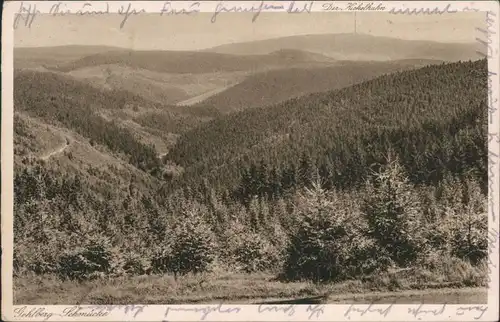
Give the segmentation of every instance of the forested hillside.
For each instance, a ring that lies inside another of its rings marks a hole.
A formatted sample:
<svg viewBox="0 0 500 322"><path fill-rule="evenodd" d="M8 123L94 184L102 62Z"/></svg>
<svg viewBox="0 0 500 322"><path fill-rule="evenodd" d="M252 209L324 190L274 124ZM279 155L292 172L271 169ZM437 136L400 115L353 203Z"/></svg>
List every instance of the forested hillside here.
<svg viewBox="0 0 500 322"><path fill-rule="evenodd" d="M257 70L269 68L281 68L296 64L316 64L320 66L334 62L331 58L326 57L316 54L309 54L298 51L281 51L264 55L246 55L240 56L205 52L171 51L131 51L122 50L96 54L87 56L69 63L58 65L55 69L61 71L69 71L80 68L91 66L117 64L159 72L172 73L198 73L229 72L249 70Z"/></svg>
<svg viewBox="0 0 500 322"><path fill-rule="evenodd" d="M14 68L26 68L55 66L60 63L67 63L85 57L85 56L100 53L119 50L117 47L99 46L90 46L69 45L65 46L45 47L18 47L14 48Z"/></svg>
<svg viewBox="0 0 500 322"><path fill-rule="evenodd" d="M180 182L198 181L202 178L219 186L235 190L241 183L241 175L251 173L255 181L256 169L261 168L264 176L275 177L269 184L278 184L286 188L297 184L288 176L298 176L297 171L308 172L317 168L328 186L349 187L363 182L372 164L380 162L389 147L395 150L414 183L431 183L439 181L448 174L478 176L483 184L486 179L486 85L487 65L486 60L472 62L464 62L425 67L414 71L405 71L380 77L371 81L336 91L306 96L273 106L253 109L214 120L182 135L168 155L169 159L187 169ZM255 194L254 188L245 186L243 194Z"/></svg>
<svg viewBox="0 0 500 322"><path fill-rule="evenodd" d="M64 74L82 81L85 81L99 88L110 88L126 90L154 101L164 104L173 104L207 92L233 84L237 83L246 77L249 71L235 72L222 72L197 74L183 73L166 73L153 71L139 68L135 66L116 65L103 65L91 66L75 69Z"/></svg>
<svg viewBox="0 0 500 322"><path fill-rule="evenodd" d="M163 133L179 133L200 123L199 118L193 116L170 111L168 106L148 101L140 96L121 90L99 90L85 83L66 77L47 72L21 71L15 71L14 105L16 110L25 112L29 115L41 119L50 124L66 127L78 133L92 142L104 145L112 151L125 154L130 163L143 170L156 171L159 166L157 152L154 147L139 141L128 128L119 122L119 117L109 120L102 116L107 113L113 116L121 116L132 119L146 126L151 133L155 128L161 128ZM151 125L150 116L154 115L155 123Z"/></svg>
<svg viewBox="0 0 500 322"><path fill-rule="evenodd" d="M283 281L302 280L321 282L355 279L360 282L387 278L387 288L400 287L398 280L385 274L391 269L408 269L418 288L422 283L455 286L486 286L487 218L486 199L487 161L487 61L482 60L438 65L386 75L351 87L297 98L276 105L259 107L205 121L207 111L196 107L188 109L171 108L122 91L103 91L51 73L15 72L15 136L14 273L16 277L48 274L60 279L78 281L106 277L172 273L182 275L219 269L234 272L270 272ZM155 147L140 140L137 134L141 130L161 136L161 129L181 135L161 161ZM54 145L42 144L41 137L60 140Z"/></svg>
<svg viewBox="0 0 500 322"><path fill-rule="evenodd" d="M197 104L198 106L211 107L224 113L238 111L249 108L275 104L292 98L296 98L308 94L328 91L346 87L366 81L385 74L439 63L439 61L427 60L403 60L401 61L377 62L349 61L338 61L335 66L316 68L292 68L266 71L248 77L240 83Z"/></svg>

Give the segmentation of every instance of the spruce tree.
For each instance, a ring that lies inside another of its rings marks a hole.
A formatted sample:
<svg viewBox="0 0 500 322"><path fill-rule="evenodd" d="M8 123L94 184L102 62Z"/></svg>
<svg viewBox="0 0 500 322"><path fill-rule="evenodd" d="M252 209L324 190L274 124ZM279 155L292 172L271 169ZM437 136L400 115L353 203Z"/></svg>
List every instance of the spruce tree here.
<svg viewBox="0 0 500 322"><path fill-rule="evenodd" d="M298 174L299 178L298 176L299 185L303 187L309 187L311 182L312 182L313 168L312 162L310 157L308 153L307 152L303 152L299 162Z"/></svg>
<svg viewBox="0 0 500 322"><path fill-rule="evenodd" d="M196 274L208 270L216 255L216 245L213 233L208 225L203 218L206 209L195 203L190 203L185 209L175 226L174 231L174 235L171 247L171 252L169 264L169 270L177 274L183 275L192 272Z"/></svg>
<svg viewBox="0 0 500 322"><path fill-rule="evenodd" d="M397 159L390 155L387 164L381 168L379 172L375 173L372 180L368 185L365 199L362 206L362 210L365 215L369 225L369 234L377 241L379 245L394 262L401 266L407 266L415 262L420 250L425 246L426 242L423 236L422 225L422 213L419 200L414 188L410 183Z"/></svg>

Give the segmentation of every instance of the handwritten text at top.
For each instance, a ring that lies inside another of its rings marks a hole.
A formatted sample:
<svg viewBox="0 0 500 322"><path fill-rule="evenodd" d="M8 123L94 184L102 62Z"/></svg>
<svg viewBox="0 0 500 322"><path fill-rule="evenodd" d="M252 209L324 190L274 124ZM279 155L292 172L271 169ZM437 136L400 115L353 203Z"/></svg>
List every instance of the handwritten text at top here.
<svg viewBox="0 0 500 322"><path fill-rule="evenodd" d="M124 4L120 4L117 10L111 10L109 2L86 2L77 8L67 2L60 2L53 4L47 12L42 12L36 3L27 3L21 2L19 8L15 14L13 27L16 29L21 25L28 28L32 27L34 22L39 15L46 14L57 17L69 15L80 16L98 16L112 14L116 14L121 15L120 28L124 28L130 17L145 14L146 10L139 5L131 2ZM311 13L314 5L314 1L302 2L291 1L277 5L262 1L257 5L252 5L251 7L238 5L221 1L217 3L210 19L212 23L216 22L219 15L223 13L252 13L252 22L255 22L263 11L270 12L282 12L290 14ZM158 13L162 16L169 16L178 15L193 16L200 12L201 2L177 2L167 1L162 3L162 7L150 13Z"/></svg>
<svg viewBox="0 0 500 322"><path fill-rule="evenodd" d="M26 3L21 2L14 18L14 29L24 24L24 27L31 28L37 17L41 14L48 14L54 16L72 15L77 16L98 16L108 14L116 14L121 15L120 28L124 27L131 17L147 13L154 14L158 13L162 16L173 16L178 15L193 16L201 12L209 12L202 9L202 3L198 1L174 1L158 2L158 7L147 12L141 5L132 2L126 3L120 3L118 8L114 7L117 3L90 1L77 6L67 0L52 4L48 11L42 12L35 2ZM214 24L222 13L252 13L251 21L255 23L262 12L278 12L292 14L306 14L317 11L384 11L388 9L390 14L405 14L409 15L455 13L459 10L452 10L450 4L443 8L424 8L414 9L388 8L381 3L367 2L350 2L320 3L315 7L315 1L256 1L250 6L248 2L243 5L237 2L221 1L215 3L215 8L211 10L210 21Z"/></svg>

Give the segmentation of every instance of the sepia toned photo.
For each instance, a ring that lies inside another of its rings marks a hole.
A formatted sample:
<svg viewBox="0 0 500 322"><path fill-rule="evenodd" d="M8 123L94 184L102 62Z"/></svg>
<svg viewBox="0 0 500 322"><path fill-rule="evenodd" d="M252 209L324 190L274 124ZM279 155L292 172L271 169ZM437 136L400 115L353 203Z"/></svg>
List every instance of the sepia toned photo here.
<svg viewBox="0 0 500 322"><path fill-rule="evenodd" d="M490 183L488 137L491 124L488 60L487 13L482 11L449 12L415 15L389 13L387 2L343 11L326 2L255 2L255 7L246 13L227 2L215 2L215 13L202 11L200 2L158 3L159 13L136 12L126 15L106 11L106 5L80 4L78 12L59 2L42 14L26 4L16 4L13 30L13 209L12 295L17 317L40 318L49 311L28 306L59 305L223 305L258 305L259 313L282 310L283 318L296 307L292 305L361 304L386 305L434 303L438 310L450 304L476 305L476 317L486 312L491 271L488 224ZM81 318L78 308L66 312L66 317ZM351 306L344 315L353 314L360 311Z"/></svg>

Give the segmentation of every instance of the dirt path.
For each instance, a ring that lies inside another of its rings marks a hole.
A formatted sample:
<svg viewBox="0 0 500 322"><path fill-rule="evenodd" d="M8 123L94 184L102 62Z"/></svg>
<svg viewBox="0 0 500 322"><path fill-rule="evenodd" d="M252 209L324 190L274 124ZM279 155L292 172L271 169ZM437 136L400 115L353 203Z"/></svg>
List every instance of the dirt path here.
<svg viewBox="0 0 500 322"><path fill-rule="evenodd" d="M283 299L267 299L256 303L259 304L337 304L366 303L383 304L388 303L403 304L434 303L463 304L467 303L476 304L482 304L487 303L487 290L483 288L461 288L457 289L449 288L443 288L441 289L411 290L396 292L372 292L318 296L308 298L281 300Z"/></svg>
<svg viewBox="0 0 500 322"><path fill-rule="evenodd" d="M70 144L70 142L69 138L65 137L64 136L65 143L56 149L40 157L43 160L47 160L51 157L58 154L62 153Z"/></svg>
<svg viewBox="0 0 500 322"><path fill-rule="evenodd" d="M201 102L206 99L212 96L220 93L231 87L232 87L237 84L232 84L230 85L218 88L215 89L196 96L180 102L176 103L177 106L189 106Z"/></svg>

